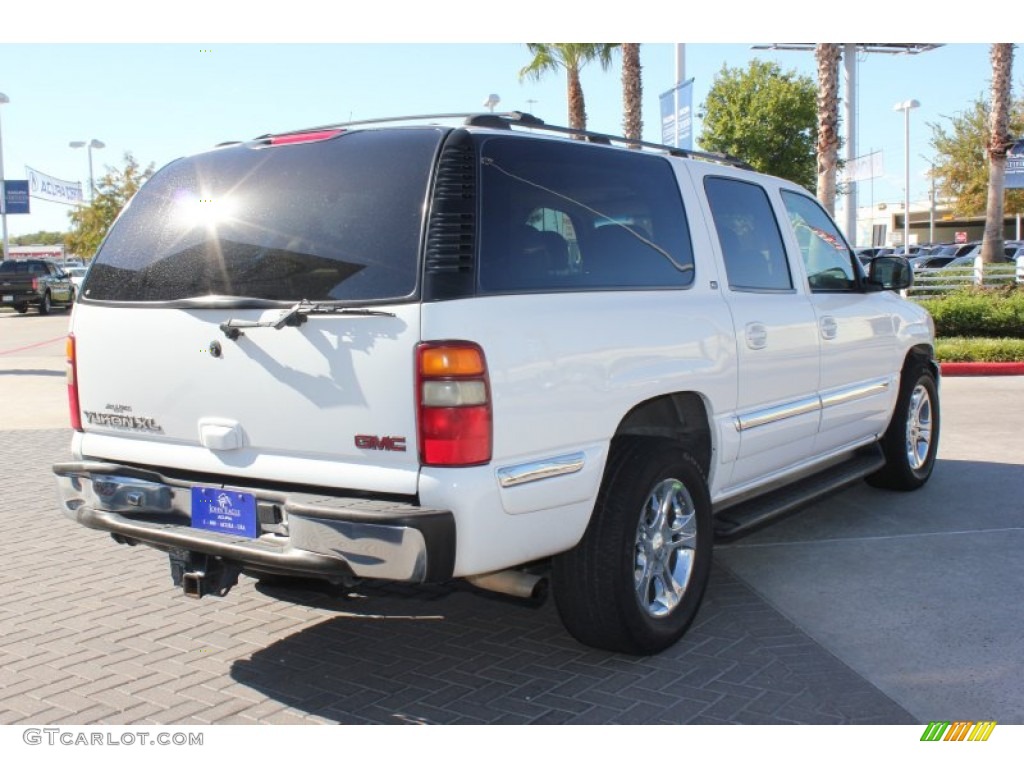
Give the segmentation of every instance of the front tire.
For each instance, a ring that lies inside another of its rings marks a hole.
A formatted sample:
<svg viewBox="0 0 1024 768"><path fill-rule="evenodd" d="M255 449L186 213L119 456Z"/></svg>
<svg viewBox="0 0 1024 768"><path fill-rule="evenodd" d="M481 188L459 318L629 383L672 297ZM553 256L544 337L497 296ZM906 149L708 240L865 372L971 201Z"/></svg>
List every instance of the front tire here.
<svg viewBox="0 0 1024 768"><path fill-rule="evenodd" d="M867 478L868 483L876 487L905 491L916 490L928 480L933 470L938 448L940 417L938 390L933 372L924 367L913 367L904 371L896 407L881 444L886 463L882 469Z"/></svg>
<svg viewBox="0 0 1024 768"><path fill-rule="evenodd" d="M660 652L674 644L688 629L700 607L710 571L713 538L710 499L704 474L693 458L677 443L666 440L628 437L615 440L592 517L583 538L575 548L554 558L552 565L552 586L557 609L568 631L581 643L602 649L640 655Z"/></svg>

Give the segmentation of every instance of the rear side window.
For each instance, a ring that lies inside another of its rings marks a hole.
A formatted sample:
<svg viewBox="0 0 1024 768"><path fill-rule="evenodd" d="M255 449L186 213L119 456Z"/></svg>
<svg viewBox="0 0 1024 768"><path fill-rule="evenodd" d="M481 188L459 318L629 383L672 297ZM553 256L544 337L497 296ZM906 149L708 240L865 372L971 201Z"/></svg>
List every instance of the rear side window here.
<svg viewBox="0 0 1024 768"><path fill-rule="evenodd" d="M402 299L416 293L423 211L432 168L443 130L394 129L350 133L325 141L274 146L239 145L175 161L147 182L112 228L97 256L87 281L86 299L118 301L169 301L216 296L286 301L372 301Z"/></svg>
<svg viewBox="0 0 1024 768"><path fill-rule="evenodd" d="M734 290L791 290L792 283L785 251L778 225L765 190L758 185L735 179L719 177L706 177L705 189L725 263L730 288Z"/></svg>
<svg viewBox="0 0 1024 768"><path fill-rule="evenodd" d="M666 159L637 152L616 151L569 141L544 141L505 137L484 139L480 148L481 170L480 288L486 292L588 290L619 288L675 288L689 286L694 280L692 250L686 216L672 168Z"/></svg>

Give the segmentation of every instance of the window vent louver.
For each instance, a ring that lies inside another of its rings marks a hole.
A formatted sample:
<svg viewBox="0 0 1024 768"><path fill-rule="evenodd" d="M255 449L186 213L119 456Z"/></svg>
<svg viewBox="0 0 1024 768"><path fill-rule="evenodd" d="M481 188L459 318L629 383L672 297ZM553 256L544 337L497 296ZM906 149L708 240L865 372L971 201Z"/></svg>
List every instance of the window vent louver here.
<svg viewBox="0 0 1024 768"><path fill-rule="evenodd" d="M476 152L471 138L466 131L456 130L448 138L442 151L438 166L427 233L425 255L425 300L438 300L463 297L473 294L477 219L477 183Z"/></svg>

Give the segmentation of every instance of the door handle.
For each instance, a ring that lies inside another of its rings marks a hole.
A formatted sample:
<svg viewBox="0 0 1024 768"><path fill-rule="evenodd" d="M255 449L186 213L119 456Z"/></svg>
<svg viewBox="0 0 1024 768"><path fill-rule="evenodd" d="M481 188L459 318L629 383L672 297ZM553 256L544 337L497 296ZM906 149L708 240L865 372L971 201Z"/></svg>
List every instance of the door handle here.
<svg viewBox="0 0 1024 768"><path fill-rule="evenodd" d="M767 346L768 336L767 328L763 323L757 322L751 322L746 325L745 330L745 338L748 348L755 350L763 349Z"/></svg>
<svg viewBox="0 0 1024 768"><path fill-rule="evenodd" d="M820 332L823 339L830 340L837 338L838 326L836 319L830 316L821 317L820 324Z"/></svg>

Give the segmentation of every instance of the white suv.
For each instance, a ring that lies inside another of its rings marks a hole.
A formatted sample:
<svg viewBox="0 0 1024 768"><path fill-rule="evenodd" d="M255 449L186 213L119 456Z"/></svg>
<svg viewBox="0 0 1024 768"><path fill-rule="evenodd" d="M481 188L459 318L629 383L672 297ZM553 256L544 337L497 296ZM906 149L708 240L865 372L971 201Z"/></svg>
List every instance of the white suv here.
<svg viewBox="0 0 1024 768"><path fill-rule="evenodd" d="M676 642L693 620L705 589L715 535L731 535L859 478L903 490L920 486L932 472L940 427L933 329L928 313L895 293L911 281L905 259L876 258L866 276L834 224L807 191L727 158L647 145L645 150L614 146L618 139L545 125L527 114L469 116L463 125L351 124L263 137L177 160L154 175L122 214L96 255L73 316L68 362L75 462L55 466L64 512L83 525L169 552L174 583L191 596L226 593L239 576L315 576L343 585L360 578L421 582L465 578L484 588L535 595L550 577L558 610L569 631L584 644L631 653L654 653Z"/></svg>

